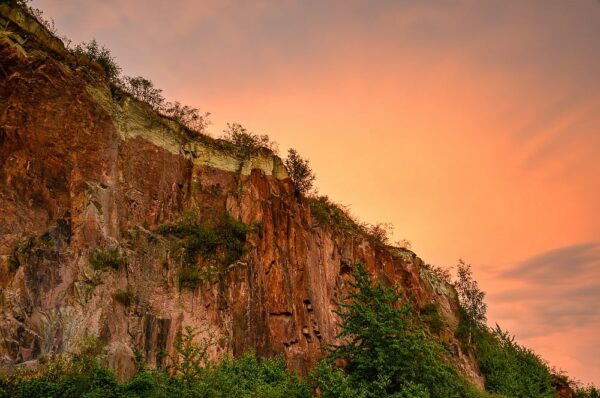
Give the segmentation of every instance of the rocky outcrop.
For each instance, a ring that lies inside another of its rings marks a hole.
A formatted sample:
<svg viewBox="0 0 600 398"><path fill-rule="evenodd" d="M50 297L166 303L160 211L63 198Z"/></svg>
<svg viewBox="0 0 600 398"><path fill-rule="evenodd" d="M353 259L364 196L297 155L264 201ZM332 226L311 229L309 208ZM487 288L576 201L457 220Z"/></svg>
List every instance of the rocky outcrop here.
<svg viewBox="0 0 600 398"><path fill-rule="evenodd" d="M324 345L333 342L337 333L334 309L347 290L348 275L356 261L362 261L372 273L389 285L399 285L418 306L437 301L447 327L440 337L462 371L479 385L483 384L473 357L463 353L452 333L458 322L455 292L429 274L414 252L381 246L360 235L316 221L307 202L298 198L280 159L266 149L242 161L223 142L198 135L155 113L149 106L126 95L96 75L102 71L87 61L73 57L31 17L5 5L0 5L0 67L0 361L5 364L23 363L51 353L68 350L88 335L106 341L107 363L123 378L134 371L134 352L140 353L151 366L164 367L178 332L189 325L214 342L211 357L253 349L261 356L283 354L291 367L306 372L320 356ZM184 260L172 238L156 232L159 225L178 221L190 209L202 219L225 213L253 227L246 236L243 256L192 289L179 289L178 276ZM94 268L89 260L96 248L117 248L126 261L105 269ZM118 299L117 292L127 292L127 300Z"/></svg>

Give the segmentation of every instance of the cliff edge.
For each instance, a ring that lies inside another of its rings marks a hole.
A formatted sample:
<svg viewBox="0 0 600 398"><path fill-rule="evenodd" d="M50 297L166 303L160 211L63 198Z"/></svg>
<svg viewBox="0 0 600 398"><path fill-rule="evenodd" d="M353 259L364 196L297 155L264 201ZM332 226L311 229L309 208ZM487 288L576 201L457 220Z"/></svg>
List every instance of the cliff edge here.
<svg viewBox="0 0 600 398"><path fill-rule="evenodd" d="M138 352L150 366L164 367L178 332L189 325L216 342L209 353L214 358L227 353L237 355L251 348L263 357L282 353L290 367L306 372L322 354L322 348L335 340L337 318L334 311L347 290L349 274L356 261L362 261L373 275L390 285L398 285L418 307L438 302L445 328L438 335L457 366L473 383L484 385L473 356L463 353L453 333L458 323L458 305L453 289L430 274L422 260L409 250L380 245L366 237L316 216L309 200L297 197L281 159L266 149L241 160L224 141L196 135L110 84L96 64L72 55L60 42L32 17L4 3L0 9L0 154L0 361L6 365L28 363L51 353L67 351L86 336L95 336L106 343L108 365L123 379L135 371L134 355ZM206 230L219 231L217 223L224 217L246 226L235 238L243 248L235 258L222 254L218 244L212 259L205 252L193 257L185 237L172 231L192 214ZM193 286L181 284L183 267L199 270Z"/></svg>

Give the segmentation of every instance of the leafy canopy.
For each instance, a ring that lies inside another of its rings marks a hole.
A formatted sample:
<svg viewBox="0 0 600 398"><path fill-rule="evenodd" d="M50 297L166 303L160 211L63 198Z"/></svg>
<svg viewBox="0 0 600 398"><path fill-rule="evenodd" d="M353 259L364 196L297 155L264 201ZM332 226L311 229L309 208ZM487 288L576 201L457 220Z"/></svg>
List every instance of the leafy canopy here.
<svg viewBox="0 0 600 398"><path fill-rule="evenodd" d="M338 312L340 319L340 332L338 337L342 343L332 347L327 363L321 365L314 377L325 397L476 397L479 393L456 373L450 365L446 363L441 347L428 338L411 305L402 302L400 294L392 288L384 287L381 283L372 281L370 276L362 264L357 263L353 272L353 279L350 283L352 290ZM341 369L332 365L335 361L342 361L347 364Z"/></svg>

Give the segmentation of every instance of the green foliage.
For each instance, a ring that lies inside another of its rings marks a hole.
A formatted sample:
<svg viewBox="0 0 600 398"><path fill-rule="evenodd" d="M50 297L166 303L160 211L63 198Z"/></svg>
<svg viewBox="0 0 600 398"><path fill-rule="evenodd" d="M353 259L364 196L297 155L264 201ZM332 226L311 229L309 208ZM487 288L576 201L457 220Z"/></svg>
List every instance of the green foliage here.
<svg viewBox="0 0 600 398"><path fill-rule="evenodd" d="M361 227L357 221L351 216L348 210L341 205L335 203L326 196L317 196L308 199L312 215L320 226L328 226L335 227L345 232L357 234L362 232Z"/></svg>
<svg viewBox="0 0 600 398"><path fill-rule="evenodd" d="M239 159L246 160L258 153L261 148L266 148L273 151L276 151L276 145L270 141L268 135L259 135L251 132L238 123L228 123L226 129L222 138L233 146L234 153Z"/></svg>
<svg viewBox="0 0 600 398"><path fill-rule="evenodd" d="M112 293L112 298L116 301L120 303L125 306L129 306L133 301L133 294L131 291L127 290L118 290Z"/></svg>
<svg viewBox="0 0 600 398"><path fill-rule="evenodd" d="M198 334L192 327L188 326L183 331L178 333L176 337L175 344L176 354L173 360L171 367L175 373L180 377L182 381L188 385L199 379L202 374L203 370L208 364L209 359L208 352L210 345L209 339L204 339L199 343L195 341Z"/></svg>
<svg viewBox="0 0 600 398"><path fill-rule="evenodd" d="M209 122L210 113L201 113L199 109L186 105L182 105L178 100L173 102L169 102L159 108L158 107L159 112L172 119L191 130L197 133L204 134Z"/></svg>
<svg viewBox="0 0 600 398"><path fill-rule="evenodd" d="M250 351L238 359L226 357L215 363L208 363L206 352L206 341L195 343L195 333L187 329L180 338L180 344L177 350L178 362L174 366L172 374L160 371L154 371L141 367L133 379L119 384L112 373L102 365L97 351L83 351L68 358L55 358L50 365L44 365L26 374L5 374L0 377L0 397L31 398L94 397L145 398L191 397L205 398L253 397L260 398L307 398L311 396L311 389L306 380L288 372L282 358L266 359L260 360Z"/></svg>
<svg viewBox="0 0 600 398"><path fill-rule="evenodd" d="M204 281L209 281L215 273L214 267L207 267L207 269L201 269L194 266L184 266L178 270L177 275L178 279L178 283L180 290L194 290Z"/></svg>
<svg viewBox="0 0 600 398"><path fill-rule="evenodd" d="M433 278L439 282L442 282L452 286L453 283L452 281L450 269L443 267L430 264L424 264L424 267Z"/></svg>
<svg viewBox="0 0 600 398"><path fill-rule="evenodd" d="M474 336L474 341L476 348L476 355L479 366L486 379L486 387L488 391L511 397L534 398L549 398L554 396L551 373L545 363L534 353L530 350L517 344L509 334L496 325L496 329L478 329Z"/></svg>
<svg viewBox="0 0 600 398"><path fill-rule="evenodd" d="M247 234L251 228L247 225L234 219L229 214L224 214L215 221L211 220L202 220L196 212L186 213L179 223L162 225L157 229L161 234L174 236L180 240L179 245L185 251L187 265L194 265L198 255L202 255L205 259L214 260L223 265L229 265L236 261L242 256Z"/></svg>
<svg viewBox="0 0 600 398"><path fill-rule="evenodd" d="M305 195L312 190L315 176L310 166L309 161L302 158L295 149L289 149L287 157L285 161L285 166L291 179L293 182L297 192L302 195Z"/></svg>
<svg viewBox="0 0 600 398"><path fill-rule="evenodd" d="M472 275L471 266L467 264L461 258L457 268L457 278L454 284L458 296L461 312L463 325L461 325L461 333L466 334L468 346L470 345L474 331L478 329L484 329L486 326L486 319L487 306L484 301L485 293L479 287L477 282Z"/></svg>
<svg viewBox="0 0 600 398"><path fill-rule="evenodd" d="M162 94L162 90L155 87L152 81L141 76L131 77L126 76L120 81L121 87L128 93L139 100L148 103L154 110L186 127L188 129L199 134L205 134L208 125L210 113L201 113L199 109L186 105L181 104L179 101L167 102Z"/></svg>
<svg viewBox="0 0 600 398"><path fill-rule="evenodd" d="M43 11L35 7L29 5L31 2L31 0L8 0L9 3L12 3L33 17L42 25L53 35L57 35L57 30L55 25L55 21L51 18L47 19L43 14ZM61 39L65 39L61 37Z"/></svg>
<svg viewBox="0 0 600 398"><path fill-rule="evenodd" d="M458 294L460 307L459 313L460 322L455 334L463 343L465 349L474 349L478 364L485 377L486 390L509 397L524 398L549 398L554 396L551 373L547 366L534 352L517 344L513 338L498 326L494 329L488 328L486 324L486 311L487 307L483 300L485 295L479 288L477 282L473 279L470 266L460 260L457 273L457 279L454 284Z"/></svg>
<svg viewBox="0 0 600 398"><path fill-rule="evenodd" d="M160 234L175 236L178 240L178 246L184 257L184 265L178 272L178 276L180 289L195 289L202 281L210 281L212 277L240 259L243 254L247 233L252 229L247 225L234 219L226 213L216 220L202 220L197 213L192 212L185 214L181 221L175 224L168 224L159 226L158 230ZM206 260L203 268L199 268L197 264L198 256Z"/></svg>
<svg viewBox="0 0 600 398"><path fill-rule="evenodd" d="M165 103L165 99L162 94L162 90L155 87L152 81L141 76L133 77L125 76L122 81L123 89L134 97L141 101L145 102L152 106L155 110L160 111Z"/></svg>
<svg viewBox="0 0 600 398"><path fill-rule="evenodd" d="M577 386L574 390L574 398L600 398L600 389L593 385L589 385L587 386Z"/></svg>
<svg viewBox="0 0 600 398"><path fill-rule="evenodd" d="M119 76L121 71L121 67L116 62L114 57L109 49L101 45L94 39L90 40L92 41L79 43L73 50L73 54L77 56L86 56L90 61L95 62L101 66L105 73L108 79L115 83L119 83Z"/></svg>
<svg viewBox="0 0 600 398"><path fill-rule="evenodd" d="M331 347L330 361L343 360L347 363L342 374L331 366L321 365L314 379L326 396L372 397L474 397L480 394L459 376L449 364L444 361L441 347L428 338L415 317L413 309L410 305L401 302L399 294L392 289L373 282L362 264L357 263L353 275L352 290L338 313L341 321L339 338L345 343Z"/></svg>
<svg viewBox="0 0 600 398"><path fill-rule="evenodd" d="M442 317L439 312L439 303L435 302L432 302L427 304L420 309L420 314L422 319L428 327L431 332L435 334L439 334L444 330L445 323Z"/></svg>
<svg viewBox="0 0 600 398"><path fill-rule="evenodd" d="M117 248L96 248L92 250L89 259L90 263L95 270L103 270L109 268L117 270L126 263L126 258L122 252Z"/></svg>
<svg viewBox="0 0 600 398"><path fill-rule="evenodd" d="M390 223L382 223L370 224L359 221L352 216L347 208L330 200L327 196L310 197L308 200L312 215L320 226L329 226L349 234L359 235L364 237L372 244L376 246L388 246L393 227Z"/></svg>
<svg viewBox="0 0 600 398"><path fill-rule="evenodd" d="M80 346L79 351L74 354L51 358L47 360L40 360L40 365L36 368L26 368L0 375L0 397L28 398L45 397L49 398L70 397L115 397L114 391L117 385L114 375L100 364L100 357L103 347L102 343L92 337L84 340Z"/></svg>
<svg viewBox="0 0 600 398"><path fill-rule="evenodd" d="M385 246L389 245L390 237L393 231L393 225L390 223L386 223L366 224L361 224L361 226L365 235L370 242L375 245L381 246Z"/></svg>

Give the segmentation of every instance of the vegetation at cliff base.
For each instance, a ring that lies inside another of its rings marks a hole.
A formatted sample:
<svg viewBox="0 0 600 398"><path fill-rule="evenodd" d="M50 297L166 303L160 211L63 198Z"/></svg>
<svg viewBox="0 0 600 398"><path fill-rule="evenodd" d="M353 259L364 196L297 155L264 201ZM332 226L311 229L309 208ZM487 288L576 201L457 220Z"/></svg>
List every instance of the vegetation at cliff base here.
<svg viewBox="0 0 600 398"><path fill-rule="evenodd" d="M486 325L486 313L487 307L484 301L485 294L480 289L472 274L470 266L460 259L458 266L457 280L453 283L458 295L460 307L460 323L455 335L463 342L464 351L474 350L478 364L485 378L485 384L486 390L506 397L531 398L550 398L554 396L554 390L552 386L552 374L546 363L532 351L517 344L512 336L497 325L492 329Z"/></svg>
<svg viewBox="0 0 600 398"><path fill-rule="evenodd" d="M483 396L459 375L447 361L443 348L428 336L414 308L403 300L400 293L393 288L384 287L380 282L374 282L361 263L357 263L353 272L354 281L350 282L352 290L345 303L341 304L338 314L340 318L340 337L342 344L331 347L329 356L320 366L314 376L324 398L333 397L474 397ZM340 368L334 365L337 360L347 363Z"/></svg>
<svg viewBox="0 0 600 398"><path fill-rule="evenodd" d="M165 398L172 397L203 398L255 397L274 398L307 398L311 396L311 389L307 381L287 371L283 358L259 359L251 351L236 359L227 356L216 362L206 362L206 341L197 343L189 339L190 335L185 332L176 345L175 360L168 370L157 371L149 369L140 364L134 377L126 382L118 382L114 374L103 365L102 345L96 340L87 340L90 342L75 354L51 358L34 370L25 369L0 378L0 398L102 398Z"/></svg>
<svg viewBox="0 0 600 398"><path fill-rule="evenodd" d="M306 398L314 396L329 398L554 398L553 382L549 369L537 355L515 343L514 339L499 328L491 329L471 319L473 329L465 328L469 316L476 312L462 311L463 320L458 332L470 331L473 347L480 367L486 378L486 391L481 391L469 383L451 364L450 355L429 332L428 324L439 317L439 309L434 303L417 310L403 298L402 292L373 279L361 263L356 263L352 273L350 292L339 307L339 344L329 346L324 358L306 379L288 370L282 357L259 359L251 351L237 358L226 356L217 361L210 361L208 353L214 342L213 336L201 337L199 333L188 327L177 335L174 346L175 354L167 356L166 366L159 370L146 368L142 358L137 358L138 370L131 380L120 383L106 366L103 345L97 339L87 339L75 353L39 358L39 366L19 368L0 374L0 398L79 397L159 398L177 396L194 398L207 397L224 398L229 397ZM465 269L456 285L463 300L483 295L474 282L468 265L461 263ZM576 388L574 398L597 398L599 392L594 386ZM117 300L124 299L127 291L117 291L113 297ZM171 226L168 231L182 233L179 227ZM466 342L467 334L459 335Z"/></svg>

